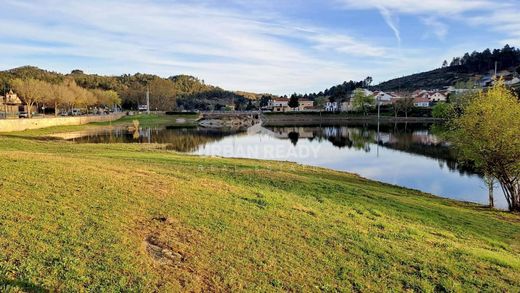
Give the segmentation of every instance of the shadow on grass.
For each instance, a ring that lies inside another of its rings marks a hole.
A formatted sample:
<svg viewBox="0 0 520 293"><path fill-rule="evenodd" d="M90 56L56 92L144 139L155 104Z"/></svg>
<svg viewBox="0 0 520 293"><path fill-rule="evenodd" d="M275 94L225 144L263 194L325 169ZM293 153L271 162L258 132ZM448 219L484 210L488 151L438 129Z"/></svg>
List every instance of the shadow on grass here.
<svg viewBox="0 0 520 293"><path fill-rule="evenodd" d="M16 289L20 289L25 292L50 292L49 290L37 285L27 282L23 281L15 280L0 279L0 292L9 292L12 290Z"/></svg>

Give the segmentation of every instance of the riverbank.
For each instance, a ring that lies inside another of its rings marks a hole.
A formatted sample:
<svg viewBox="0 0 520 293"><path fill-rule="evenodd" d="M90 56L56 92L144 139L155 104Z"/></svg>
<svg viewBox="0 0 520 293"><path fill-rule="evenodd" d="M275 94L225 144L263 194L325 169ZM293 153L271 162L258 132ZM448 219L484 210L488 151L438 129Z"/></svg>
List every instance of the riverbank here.
<svg viewBox="0 0 520 293"><path fill-rule="evenodd" d="M104 128L133 126L133 121L135 120L139 121L140 127L196 127L199 116L191 114L159 115L157 114L138 114L140 115L123 116L116 120L112 121L96 122L87 124L75 125L65 125L26 130L17 132L0 132L0 135L15 137L28 137L44 139L45 138L65 138L72 133L87 132Z"/></svg>
<svg viewBox="0 0 520 293"><path fill-rule="evenodd" d="M435 291L517 291L520 287L520 216L475 205L436 197L416 191L368 180L352 174L282 162L198 157L165 151L163 145L105 144L77 144L60 141L40 141L31 132L11 137L0 137L0 255L0 291L7 289L73 291L79 290L104 291L220 291L234 290L255 291L310 291L315 290L336 291Z"/></svg>
<svg viewBox="0 0 520 293"><path fill-rule="evenodd" d="M67 117L42 117L26 119L0 119L0 132L14 132L28 130L39 129L51 127L81 125L98 122L108 122L117 120L121 118L126 114L123 113L115 113L108 115L95 115Z"/></svg>
<svg viewBox="0 0 520 293"><path fill-rule="evenodd" d="M312 112L310 113L263 113L262 118L263 124L267 126L300 125L298 126L311 125L334 125L352 123L377 123L378 120L377 116L367 116L351 115L344 113L326 113ZM426 117L405 117L381 116L378 121L381 123L440 123L444 120L438 118Z"/></svg>

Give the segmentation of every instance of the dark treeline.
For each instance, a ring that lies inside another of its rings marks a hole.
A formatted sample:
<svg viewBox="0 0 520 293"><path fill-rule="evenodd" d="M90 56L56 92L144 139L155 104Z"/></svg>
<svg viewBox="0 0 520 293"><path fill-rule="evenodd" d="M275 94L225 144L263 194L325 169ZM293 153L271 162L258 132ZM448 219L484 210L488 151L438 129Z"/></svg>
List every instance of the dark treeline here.
<svg viewBox="0 0 520 293"><path fill-rule="evenodd" d="M455 67L465 72L479 73L483 73L494 69L496 61L498 70L505 70L520 65L520 50L514 47L506 45L501 49L493 49L495 50L485 49L484 51L480 52L473 51L472 53L466 53L461 57L454 57L449 65L449 67ZM448 66L447 61L444 61L443 66L444 67Z"/></svg>
<svg viewBox="0 0 520 293"><path fill-rule="evenodd" d="M237 110L252 110L256 107L252 105L251 101L244 97L233 92L227 91L217 88L214 89L197 92L181 94L177 100L178 109L183 110L192 110L196 109L205 111L209 111L213 110L217 111L234 109Z"/></svg>
<svg viewBox="0 0 520 293"><path fill-rule="evenodd" d="M11 82L17 78L24 79L31 78L45 81L52 84L62 83L65 79L74 80L78 86L88 89L112 90L117 92L121 98L123 108L136 110L139 104L145 104L146 91L150 90L150 106L151 110L169 111L179 109L193 110L198 109L205 110L232 106L236 108L245 109L252 103L245 97L218 87L205 84L203 80L187 75L179 75L163 78L156 75L137 73L132 75L128 74L117 76L103 76L95 74L87 74L80 70L73 70L69 75L45 70L31 66L25 66L0 72L0 94L7 92L11 87Z"/></svg>
<svg viewBox="0 0 520 293"><path fill-rule="evenodd" d="M311 100L316 101L318 105L322 102L329 101L340 101L349 98L355 89L365 87L369 87L373 80L370 76L361 81L345 81L340 84L324 90L317 93L310 93L302 94L294 93L289 96L285 95L284 98L294 98L306 100ZM263 106L264 101L264 97L267 99L264 95L261 100L261 106Z"/></svg>

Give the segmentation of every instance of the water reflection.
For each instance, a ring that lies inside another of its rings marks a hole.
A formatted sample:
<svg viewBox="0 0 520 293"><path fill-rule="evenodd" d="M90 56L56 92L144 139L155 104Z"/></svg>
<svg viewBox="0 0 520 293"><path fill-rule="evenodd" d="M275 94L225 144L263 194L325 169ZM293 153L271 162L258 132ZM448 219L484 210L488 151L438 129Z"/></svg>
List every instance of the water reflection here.
<svg viewBox="0 0 520 293"><path fill-rule="evenodd" d="M402 124L380 125L379 132L377 125L363 124L364 125L293 127L262 127L257 125L246 130L229 130L198 128L143 128L136 130L121 129L97 131L75 139L75 141L85 143L156 143L165 144L167 149L195 154L277 160L288 160L304 164L357 173L365 177L421 190L435 194L456 199L483 203L487 203L487 190L480 175L475 173L471 167L459 164L449 143L441 140L433 133L429 124ZM497 206L506 207L501 191L496 189Z"/></svg>

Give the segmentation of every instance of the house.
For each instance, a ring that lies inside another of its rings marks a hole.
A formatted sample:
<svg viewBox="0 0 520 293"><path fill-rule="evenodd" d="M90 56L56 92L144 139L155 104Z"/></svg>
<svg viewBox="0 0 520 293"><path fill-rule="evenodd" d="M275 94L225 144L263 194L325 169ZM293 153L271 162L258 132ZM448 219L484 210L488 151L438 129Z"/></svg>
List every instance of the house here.
<svg viewBox="0 0 520 293"><path fill-rule="evenodd" d="M289 107L288 106L289 99L285 98L277 98L269 100L268 104L268 108L272 110L274 112L284 112L288 111Z"/></svg>
<svg viewBox="0 0 520 293"><path fill-rule="evenodd" d="M18 96L11 90L4 96L0 96L0 113L4 114L0 116L6 117L11 116L15 116L17 117L19 112L26 111L26 107Z"/></svg>
<svg viewBox="0 0 520 293"><path fill-rule="evenodd" d="M430 101L434 102L438 102L441 101L445 102L447 99L448 94L446 92L436 91L434 93L429 96Z"/></svg>
<svg viewBox="0 0 520 293"><path fill-rule="evenodd" d="M430 105L430 99L422 97L417 97L413 99L414 106L419 107L429 107Z"/></svg>
<svg viewBox="0 0 520 293"><path fill-rule="evenodd" d="M520 83L520 79L519 77L515 77L511 76L510 77L506 77L504 80L504 83L507 85L514 85L518 83Z"/></svg>
<svg viewBox="0 0 520 293"><path fill-rule="evenodd" d="M493 84L493 78L491 74L485 74L478 82L479 86L482 87L487 87Z"/></svg>
<svg viewBox="0 0 520 293"><path fill-rule="evenodd" d="M328 101L325 105L324 109L326 110L324 111L331 112L335 112L339 110L338 105L338 103L336 102L332 102Z"/></svg>
<svg viewBox="0 0 520 293"><path fill-rule="evenodd" d="M377 91L373 93L374 99L375 97L376 102L379 101L381 105L390 104L391 104L392 99L396 97L393 94L384 92L382 91Z"/></svg>
<svg viewBox="0 0 520 293"><path fill-rule="evenodd" d="M413 98L420 97L430 98L429 97L429 92L426 90L417 90L413 92L412 95Z"/></svg>
<svg viewBox="0 0 520 293"><path fill-rule="evenodd" d="M339 108L340 112L347 112L353 110L353 106L351 102L351 99L340 102Z"/></svg>
<svg viewBox="0 0 520 293"><path fill-rule="evenodd" d="M288 107L289 99L287 98L276 98L268 101L268 104L267 109L271 110L275 112L301 111L308 110L314 107L314 101L310 100L299 100L299 106L295 108Z"/></svg>
<svg viewBox="0 0 520 293"><path fill-rule="evenodd" d="M299 105L298 110L301 111L308 110L314 107L314 101L310 100L299 100Z"/></svg>

